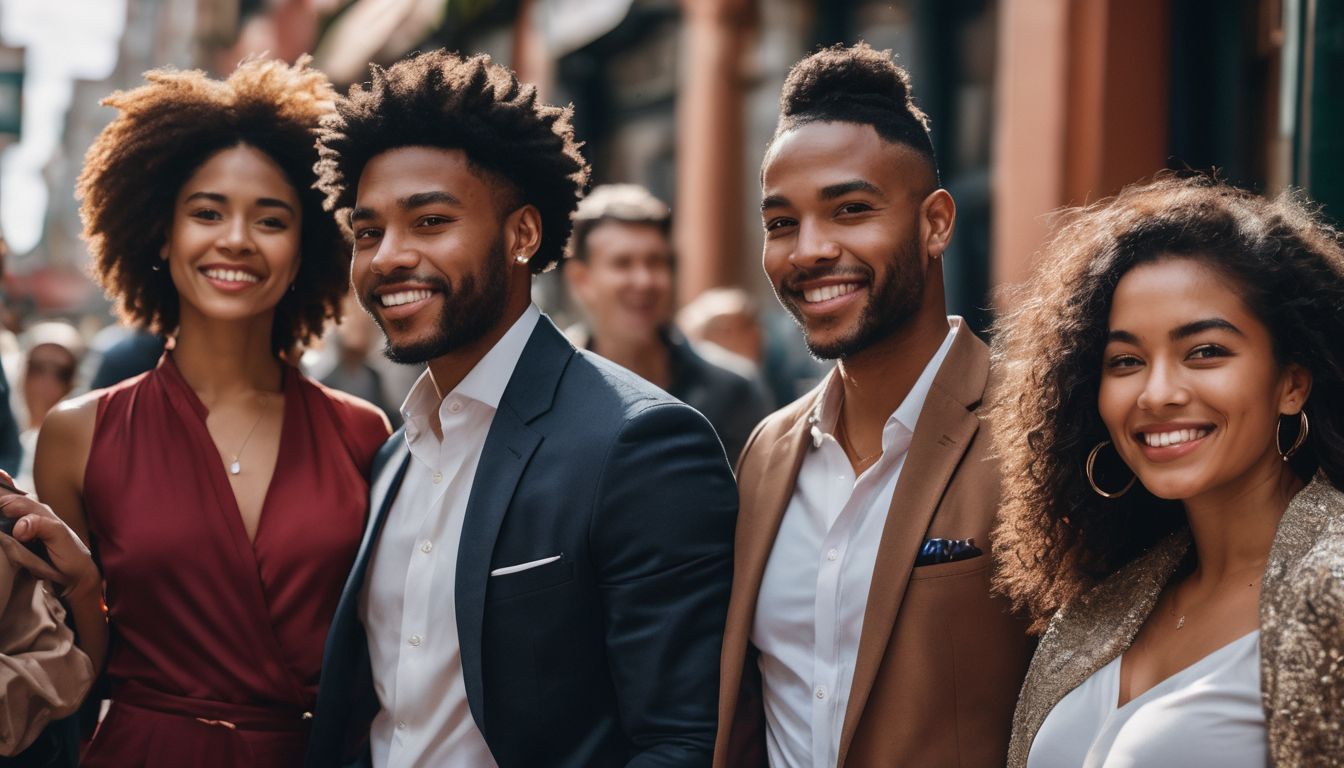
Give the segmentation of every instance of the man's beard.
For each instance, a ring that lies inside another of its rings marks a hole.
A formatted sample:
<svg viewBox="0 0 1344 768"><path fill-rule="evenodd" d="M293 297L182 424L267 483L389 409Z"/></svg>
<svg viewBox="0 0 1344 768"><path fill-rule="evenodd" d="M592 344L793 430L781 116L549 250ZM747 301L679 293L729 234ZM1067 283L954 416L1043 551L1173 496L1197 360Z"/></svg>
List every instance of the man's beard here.
<svg viewBox="0 0 1344 768"><path fill-rule="evenodd" d="M441 295L441 308L438 316L436 332L427 338L401 345L394 344L386 325L376 312L372 314L386 337L385 355L394 362L404 364L424 363L467 346L479 339L496 326L503 315L507 296L507 271L502 234L491 246L485 265L480 273L464 276L456 290L451 282L443 278L426 279L417 277L417 281L433 287ZM367 306L377 306L378 299L370 289L365 297ZM405 321L391 321L393 327Z"/></svg>
<svg viewBox="0 0 1344 768"><path fill-rule="evenodd" d="M858 323L851 333L825 343L812 339L797 303L801 298L798 291L776 289L777 298L803 330L805 342L811 354L819 360L835 360L849 357L888 337L911 319L921 306L924 287L924 276L918 265L918 245L913 240L898 249L883 282L877 283L870 267L850 271L857 276L861 274L868 279L869 297L861 312ZM789 280L790 284L846 272L828 269L811 271Z"/></svg>

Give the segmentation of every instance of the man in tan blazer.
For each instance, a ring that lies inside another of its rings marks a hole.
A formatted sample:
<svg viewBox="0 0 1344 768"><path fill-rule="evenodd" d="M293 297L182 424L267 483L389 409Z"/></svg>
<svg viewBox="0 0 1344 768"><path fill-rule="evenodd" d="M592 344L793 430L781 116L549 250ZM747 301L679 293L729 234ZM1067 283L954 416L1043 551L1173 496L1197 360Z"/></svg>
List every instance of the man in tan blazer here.
<svg viewBox="0 0 1344 768"><path fill-rule="evenodd" d="M925 117L910 97L908 76L884 53L863 45L821 51L796 64L784 86L779 126L763 163L764 266L780 301L799 323L814 355L839 362L816 390L767 418L750 437L739 463L740 500L733 588L724 643L715 767L765 766L1003 766L1015 700L1031 653L1023 623L1009 614L1006 600L990 596L989 537L999 500L999 477L979 411L989 380L989 350L958 318L945 316L941 260L954 228L955 203L940 186Z"/></svg>

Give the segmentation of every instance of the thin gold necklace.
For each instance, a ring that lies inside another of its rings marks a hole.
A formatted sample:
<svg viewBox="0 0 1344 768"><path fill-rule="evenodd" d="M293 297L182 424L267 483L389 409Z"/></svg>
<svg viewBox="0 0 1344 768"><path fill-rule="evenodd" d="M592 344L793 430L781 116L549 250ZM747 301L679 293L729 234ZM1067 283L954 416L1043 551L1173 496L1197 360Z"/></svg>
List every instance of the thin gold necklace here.
<svg viewBox="0 0 1344 768"><path fill-rule="evenodd" d="M864 467L870 462L880 457L883 451L880 445L875 453L866 456L860 456L849 439L845 425L842 407L837 415L837 422L835 430L835 437L847 454L853 454L857 467ZM840 405L843 406L843 398Z"/></svg>
<svg viewBox="0 0 1344 768"><path fill-rule="evenodd" d="M1176 629L1181 630L1184 626L1186 622L1186 617L1189 607L1184 611L1178 613L1177 606L1177 592L1186 581L1181 581L1173 590L1171 596L1169 612L1170 615L1178 618ZM1255 583L1254 579L1246 585L1249 588L1254 587ZM1263 572L1264 564L1259 564L1258 568Z"/></svg>
<svg viewBox="0 0 1344 768"><path fill-rule="evenodd" d="M236 452L231 456L231 462L228 467L231 474L236 476L240 474L242 470L240 458L257 427L266 413L267 393L261 393L259 402L260 410L257 418Z"/></svg>

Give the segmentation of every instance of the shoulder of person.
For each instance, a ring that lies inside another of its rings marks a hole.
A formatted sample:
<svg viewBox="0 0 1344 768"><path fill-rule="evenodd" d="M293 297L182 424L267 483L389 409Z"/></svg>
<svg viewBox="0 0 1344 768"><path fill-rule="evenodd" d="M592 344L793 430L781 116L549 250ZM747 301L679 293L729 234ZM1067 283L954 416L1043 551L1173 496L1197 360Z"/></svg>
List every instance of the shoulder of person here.
<svg viewBox="0 0 1344 768"><path fill-rule="evenodd" d="M757 446L768 446L798 424L799 421L807 419L817 403L827 378L823 377L822 381L806 394L765 416L756 426L747 442L743 455L744 462Z"/></svg>
<svg viewBox="0 0 1344 768"><path fill-rule="evenodd" d="M566 379L561 386L578 386L594 398L593 404L620 410L627 418L655 405L680 404L679 400L636 374L596 354L584 349L577 349L573 360L565 373ZM608 395L606 399L601 398L602 393Z"/></svg>
<svg viewBox="0 0 1344 768"><path fill-rule="evenodd" d="M1294 585L1288 592L1299 605L1300 620L1310 623L1326 623L1318 629L1326 629L1339 637L1339 644L1344 647L1344 493L1325 482L1316 492L1318 513L1324 516L1324 524L1314 541L1299 560L1291 566L1284 583Z"/></svg>
<svg viewBox="0 0 1344 768"><path fill-rule="evenodd" d="M1135 605L1146 604L1151 606L1189 548L1191 539L1187 528L1181 528L1164 536L1142 553L1062 607L1051 620L1047 633L1053 629L1083 637L1109 635L1120 630L1120 622L1134 624L1129 628L1135 631L1148 614L1133 614Z"/></svg>
<svg viewBox="0 0 1344 768"><path fill-rule="evenodd" d="M390 423L381 409L365 400L356 396L327 386L305 375L301 375L301 381L329 403L337 419L342 422L342 426L360 430L361 434L365 432L372 432L384 439L391 433Z"/></svg>
<svg viewBox="0 0 1344 768"><path fill-rule="evenodd" d="M43 421L39 439L41 443L56 443L66 446L76 445L82 442L86 445L91 439L96 423L99 406L101 401L115 392L126 388L124 383L113 388L91 391L59 403L47 414Z"/></svg>

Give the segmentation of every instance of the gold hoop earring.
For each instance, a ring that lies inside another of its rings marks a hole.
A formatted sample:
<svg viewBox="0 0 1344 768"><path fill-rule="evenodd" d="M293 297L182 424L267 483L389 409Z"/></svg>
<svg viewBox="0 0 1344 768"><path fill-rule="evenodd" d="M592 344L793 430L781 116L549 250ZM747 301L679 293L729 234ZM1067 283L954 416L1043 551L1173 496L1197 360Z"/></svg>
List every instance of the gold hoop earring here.
<svg viewBox="0 0 1344 768"><path fill-rule="evenodd" d="M1102 448L1113 442L1109 440L1104 440L1096 445L1090 452L1087 458L1085 469L1085 473L1092 490L1100 496L1107 499L1113 499L1121 497L1131 489L1137 479L1136 474L1119 492L1108 493L1098 486L1094 478L1094 468L1097 457Z"/></svg>
<svg viewBox="0 0 1344 768"><path fill-rule="evenodd" d="M1305 442L1309 433L1309 421L1304 409L1299 411L1300 428L1298 433L1292 444L1286 451L1282 448L1278 430L1276 425L1276 446L1284 462L1288 462L1293 456L1297 454Z"/></svg>

